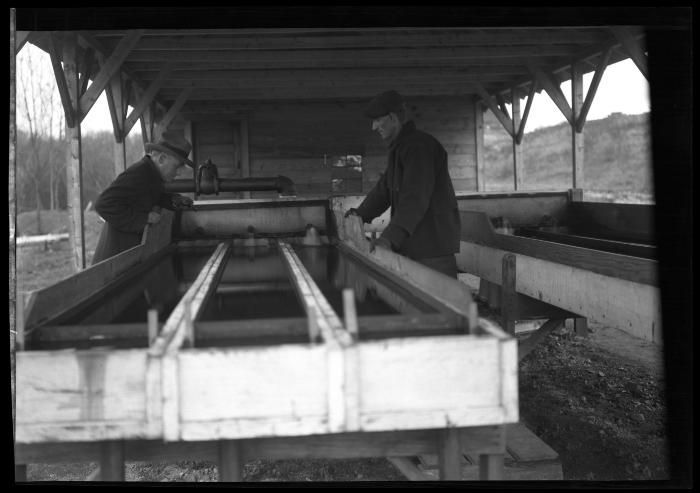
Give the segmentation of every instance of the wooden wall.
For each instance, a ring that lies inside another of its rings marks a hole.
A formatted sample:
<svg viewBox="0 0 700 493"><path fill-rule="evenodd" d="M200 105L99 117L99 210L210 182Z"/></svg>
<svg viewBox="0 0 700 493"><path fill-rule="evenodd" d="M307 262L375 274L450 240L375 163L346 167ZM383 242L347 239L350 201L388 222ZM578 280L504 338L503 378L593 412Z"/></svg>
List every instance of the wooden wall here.
<svg viewBox="0 0 700 493"><path fill-rule="evenodd" d="M333 172L332 157L342 155L362 155L362 193L367 193L385 169L387 149L380 137L372 131L370 121L361 115L366 101L342 103L287 103L259 105L247 114L249 140L250 176L267 176L286 175L295 182L298 195L330 195ZM456 191L476 191L476 150L472 102L470 98L442 97L414 98L407 101L410 113L418 128L434 135L448 151L448 166ZM197 163L207 158L202 152L210 152L215 163L219 165L216 156L220 150L223 163L227 155L232 163L235 152L230 130L236 125L217 122L193 122ZM257 192L252 197L274 197L277 193ZM220 173L220 176L235 176L231 174Z"/></svg>

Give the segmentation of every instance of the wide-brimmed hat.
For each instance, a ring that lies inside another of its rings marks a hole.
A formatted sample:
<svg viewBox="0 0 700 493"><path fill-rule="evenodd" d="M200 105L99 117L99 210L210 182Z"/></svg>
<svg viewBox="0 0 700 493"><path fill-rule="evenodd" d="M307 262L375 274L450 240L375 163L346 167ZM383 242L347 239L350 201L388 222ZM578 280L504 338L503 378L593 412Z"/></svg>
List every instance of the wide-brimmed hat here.
<svg viewBox="0 0 700 493"><path fill-rule="evenodd" d="M161 151L181 160L186 164L194 169L195 168L195 164L187 158L192 148L191 143L184 138L181 134L173 131L165 131L161 136L160 140L156 143L150 142L145 145L146 152L150 152L153 150Z"/></svg>
<svg viewBox="0 0 700 493"><path fill-rule="evenodd" d="M369 102L363 113L368 118L375 119L386 115L391 112L398 113L402 107L404 102L403 98L396 90L389 90L379 94Z"/></svg>

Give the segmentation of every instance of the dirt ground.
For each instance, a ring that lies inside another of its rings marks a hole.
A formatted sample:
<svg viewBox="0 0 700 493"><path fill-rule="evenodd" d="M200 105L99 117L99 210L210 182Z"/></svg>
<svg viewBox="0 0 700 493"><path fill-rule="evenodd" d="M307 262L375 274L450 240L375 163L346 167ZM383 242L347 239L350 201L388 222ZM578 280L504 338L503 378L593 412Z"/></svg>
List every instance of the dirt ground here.
<svg viewBox="0 0 700 493"><path fill-rule="evenodd" d="M658 347L617 330L589 323L591 334L586 338L576 337L571 329L564 328L551 334L520 363L519 392L521 420L560 455L565 480L636 480L667 479L664 385L662 353ZM404 477L384 458L362 460L299 460L277 461L256 460L245 464L244 481L400 481ZM34 247L17 250L18 290L36 289L53 283L70 274L68 245L62 242L49 251ZM173 482L215 481L219 477L214 463L184 461L172 464L127 463L126 481ZM27 470L28 481L78 481L86 479L98 464L30 464Z"/></svg>

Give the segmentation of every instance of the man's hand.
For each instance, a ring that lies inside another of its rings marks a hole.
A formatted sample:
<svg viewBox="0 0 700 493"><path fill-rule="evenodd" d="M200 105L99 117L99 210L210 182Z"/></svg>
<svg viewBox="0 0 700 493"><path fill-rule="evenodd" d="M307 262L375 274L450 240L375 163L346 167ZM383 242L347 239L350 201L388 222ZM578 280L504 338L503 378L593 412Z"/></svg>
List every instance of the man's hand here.
<svg viewBox="0 0 700 493"><path fill-rule="evenodd" d="M393 248L390 242L390 241L385 238L381 237L380 237L374 242L373 246L371 243L370 253L374 251L376 247L380 247L390 250L388 251L393 251Z"/></svg>
<svg viewBox="0 0 700 493"><path fill-rule="evenodd" d="M358 212L356 208L351 208L345 213L344 217L347 218L351 215L355 215L359 217L359 216Z"/></svg>
<svg viewBox="0 0 700 493"><path fill-rule="evenodd" d="M148 213L147 223L150 224L155 224L159 222L161 218L161 213L155 210L152 210L152 211Z"/></svg>
<svg viewBox="0 0 700 493"><path fill-rule="evenodd" d="M182 210L186 209L191 210L197 210L193 204L193 200L189 197L177 194L172 196L171 202L173 207L177 210Z"/></svg>

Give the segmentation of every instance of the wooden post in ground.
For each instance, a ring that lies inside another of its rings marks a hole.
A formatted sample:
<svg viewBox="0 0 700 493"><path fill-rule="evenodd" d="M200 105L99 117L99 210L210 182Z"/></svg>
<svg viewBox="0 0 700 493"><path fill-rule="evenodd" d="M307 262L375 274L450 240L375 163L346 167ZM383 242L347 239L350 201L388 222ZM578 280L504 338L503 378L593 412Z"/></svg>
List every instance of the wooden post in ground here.
<svg viewBox="0 0 700 493"><path fill-rule="evenodd" d="M99 460L100 476L101 481L125 481L125 473L124 442L116 440L114 441L108 441L100 443L100 456Z"/></svg>
<svg viewBox="0 0 700 493"><path fill-rule="evenodd" d="M583 317L574 318L574 329L577 336L586 337L588 334L587 318Z"/></svg>
<svg viewBox="0 0 700 493"><path fill-rule="evenodd" d="M572 188L583 188L584 182L584 138L583 125L578 126L577 121L580 115L583 104L583 72L578 62L571 65L572 73L572 94L571 98L572 104L572 114L573 118L571 123L573 171Z"/></svg>
<svg viewBox="0 0 700 493"><path fill-rule="evenodd" d="M486 182L485 177L484 144L484 126L483 115L484 109L482 104L478 101L478 97L474 97L474 104L475 138L476 148L476 191L484 191Z"/></svg>
<svg viewBox="0 0 700 493"><path fill-rule="evenodd" d="M479 457L479 480L503 480L503 454L481 454Z"/></svg>
<svg viewBox="0 0 700 493"><path fill-rule="evenodd" d="M66 32L63 43L63 73L55 75L59 77L64 75L69 101L64 101L64 108L71 111L70 119L66 114L66 133L69 143L67 151L66 164L67 182L71 248L74 267L76 271L86 268L85 253L84 228L84 210L82 188L82 165L81 136L80 91L79 70L77 64L77 37L75 33Z"/></svg>
<svg viewBox="0 0 700 493"><path fill-rule="evenodd" d="M449 428L441 431L438 448L438 455L440 478L442 480L461 480L461 452L458 429Z"/></svg>
<svg viewBox="0 0 700 493"><path fill-rule="evenodd" d="M241 482L243 479L243 464L241 450L238 442L234 440L223 440L219 442L219 458L218 462L219 478L219 482Z"/></svg>
<svg viewBox="0 0 700 493"><path fill-rule="evenodd" d="M520 99L517 92L514 88L511 92L512 100L512 121L513 135L512 139L513 155L514 190L521 190L523 187L523 152L521 143L517 139L521 120L520 103Z"/></svg>
<svg viewBox="0 0 700 493"><path fill-rule="evenodd" d="M517 315L516 271L516 257L513 253L508 253L503 255L502 264L501 303L501 312L503 328L510 336L515 336L515 323Z"/></svg>

